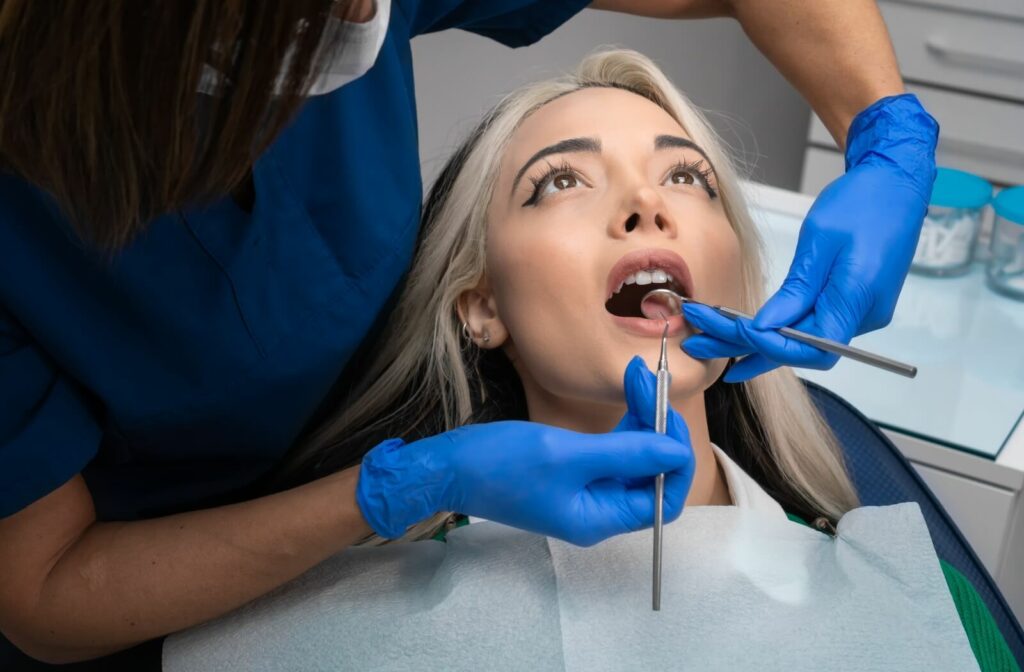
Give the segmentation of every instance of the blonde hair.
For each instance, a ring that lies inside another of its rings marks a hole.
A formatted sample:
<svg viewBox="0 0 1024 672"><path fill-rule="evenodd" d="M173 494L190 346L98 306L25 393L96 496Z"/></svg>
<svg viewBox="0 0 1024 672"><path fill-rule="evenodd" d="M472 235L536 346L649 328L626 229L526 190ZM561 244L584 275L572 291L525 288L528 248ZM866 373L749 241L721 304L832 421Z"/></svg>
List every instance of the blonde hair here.
<svg viewBox="0 0 1024 672"><path fill-rule="evenodd" d="M384 332L383 341L341 412L319 428L297 454L298 464L330 461L332 453L350 447L349 463L356 463L376 442L391 434L413 438L447 430L494 414L494 396L508 398L510 382L489 380L480 370L481 358L494 357L497 350L482 355L462 340L455 306L460 294L477 286L485 271L486 212L497 177L499 162L515 130L531 113L555 99L586 87L616 87L644 96L667 111L708 154L715 169L722 204L739 240L742 258L742 309L752 313L764 301L761 242L741 193L738 177L719 139L703 116L649 59L637 52L617 49L598 52L584 59L573 74L524 86L503 98L452 157L431 190L424 211L420 245L399 301ZM783 367L736 386L718 382L704 394L714 393L727 411L719 431L733 437L722 448L790 511L836 520L859 503L836 441L795 374ZM451 516L443 512L408 529L403 541L429 537ZM362 543L378 544L384 541L373 536Z"/></svg>

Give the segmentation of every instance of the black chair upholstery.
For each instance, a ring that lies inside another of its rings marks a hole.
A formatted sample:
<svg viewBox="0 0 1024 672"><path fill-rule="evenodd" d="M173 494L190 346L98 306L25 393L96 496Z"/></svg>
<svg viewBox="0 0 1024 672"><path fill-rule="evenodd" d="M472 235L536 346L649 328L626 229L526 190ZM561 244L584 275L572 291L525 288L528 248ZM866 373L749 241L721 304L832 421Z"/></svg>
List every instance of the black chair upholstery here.
<svg viewBox="0 0 1024 672"><path fill-rule="evenodd" d="M16 648L0 634L0 671L5 672L161 672L162 638L150 641L116 654L99 659L63 665L51 665L31 659Z"/></svg>
<svg viewBox="0 0 1024 672"><path fill-rule="evenodd" d="M1024 668L1024 632L992 578L941 504L907 460L876 425L839 396L811 381L803 381L813 401L825 418L841 444L848 469L864 505L886 505L911 501L918 503L928 526L938 556L956 568L972 583L987 606L1019 664Z"/></svg>

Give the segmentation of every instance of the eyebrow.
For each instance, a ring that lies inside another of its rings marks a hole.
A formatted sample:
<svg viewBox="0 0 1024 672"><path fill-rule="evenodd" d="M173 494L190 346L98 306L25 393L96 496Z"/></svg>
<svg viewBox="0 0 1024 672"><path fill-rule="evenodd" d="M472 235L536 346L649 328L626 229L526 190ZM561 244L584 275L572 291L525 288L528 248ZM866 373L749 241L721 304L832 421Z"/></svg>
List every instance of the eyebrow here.
<svg viewBox="0 0 1024 672"><path fill-rule="evenodd" d="M518 171L513 182L512 191L514 193L523 175L534 163L547 156L554 154L573 152L588 152L601 153L601 142L595 138L579 137L564 140L544 148L535 153Z"/></svg>
<svg viewBox="0 0 1024 672"><path fill-rule="evenodd" d="M552 154L576 152L586 152L601 153L601 142L598 138L579 137L560 141L544 148L535 153L518 171L513 182L511 191L514 193L523 175L536 162ZM691 149L699 153L708 163L714 172L713 164L705 151L697 144L686 138L670 135L657 135L654 142L655 150L678 148Z"/></svg>
<svg viewBox="0 0 1024 672"><path fill-rule="evenodd" d="M712 162L705 151L698 145L692 141L683 137L668 135L658 135L655 139L655 149L658 150L673 148L680 148L691 149L699 153L708 163L714 171Z"/></svg>

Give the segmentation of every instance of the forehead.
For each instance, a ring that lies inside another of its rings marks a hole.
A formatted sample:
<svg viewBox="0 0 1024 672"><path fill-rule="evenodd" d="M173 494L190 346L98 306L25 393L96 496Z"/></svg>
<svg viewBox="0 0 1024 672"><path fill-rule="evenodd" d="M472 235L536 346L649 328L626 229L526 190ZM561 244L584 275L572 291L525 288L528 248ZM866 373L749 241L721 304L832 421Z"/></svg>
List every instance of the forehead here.
<svg viewBox="0 0 1024 672"><path fill-rule="evenodd" d="M524 120L512 137L507 158L518 159L540 148L570 137L597 137L605 147L614 147L620 142L628 146L631 142L642 142L645 147L653 144L654 135L667 134L690 138L678 122L660 106L637 94L620 89L593 87L579 90L563 96L541 107Z"/></svg>

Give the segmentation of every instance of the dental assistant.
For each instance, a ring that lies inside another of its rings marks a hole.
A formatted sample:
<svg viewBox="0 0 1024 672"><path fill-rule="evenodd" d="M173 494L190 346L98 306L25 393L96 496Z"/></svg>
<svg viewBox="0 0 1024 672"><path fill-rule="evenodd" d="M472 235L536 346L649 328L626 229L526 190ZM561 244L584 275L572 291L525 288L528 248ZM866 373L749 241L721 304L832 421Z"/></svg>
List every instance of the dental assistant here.
<svg viewBox="0 0 1024 672"><path fill-rule="evenodd" d="M0 632L25 654L51 664L94 659L150 642L120 655L141 670L159 637L225 613L273 589L374 531L391 538L437 510L458 510L587 545L650 524L654 510L646 490L621 483L670 471L667 498L683 502L694 464L688 444L647 432L583 435L525 422L500 432L483 424L408 443L386 442L361 465L274 495L254 497L254 485L271 471L333 390L343 389L412 258L420 219L421 190L410 40L420 34L461 27L515 47L533 43L588 6L584 0L294 0L284 3L71 0L61 3L0 0L0 350ZM590 7L665 18L734 17L761 50L809 101L847 153L847 174L825 189L803 226L796 259L787 282L750 325L719 324L706 316L688 315L705 331L684 346L695 357L749 356L729 371L735 381L782 364L829 367L835 360L757 327L786 324L842 341L888 323L914 250L934 173L935 121L904 90L876 4L863 0L662 0L596 0ZM25 658L0 639L0 665Z"/></svg>

